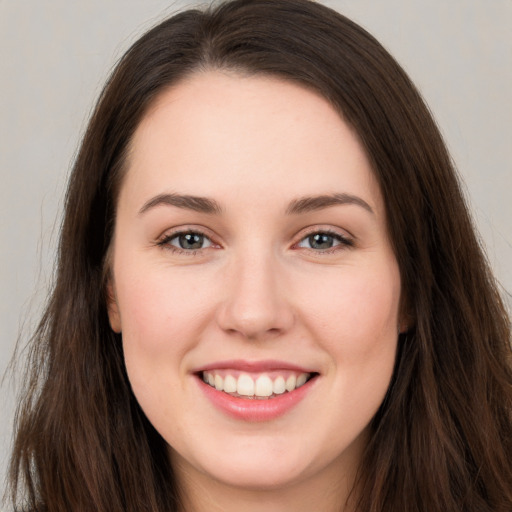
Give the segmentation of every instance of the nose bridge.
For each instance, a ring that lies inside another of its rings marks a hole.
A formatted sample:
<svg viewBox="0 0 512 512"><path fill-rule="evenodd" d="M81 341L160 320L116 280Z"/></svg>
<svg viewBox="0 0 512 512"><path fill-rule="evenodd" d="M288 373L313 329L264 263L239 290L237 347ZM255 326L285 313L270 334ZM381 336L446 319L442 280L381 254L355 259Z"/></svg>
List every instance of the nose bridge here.
<svg viewBox="0 0 512 512"><path fill-rule="evenodd" d="M293 313L282 284L282 270L279 260L267 246L265 251L260 248L234 256L227 274L227 280L225 294L225 299L219 312L219 324L225 330L238 333L247 338L257 338L287 330L293 321Z"/></svg>

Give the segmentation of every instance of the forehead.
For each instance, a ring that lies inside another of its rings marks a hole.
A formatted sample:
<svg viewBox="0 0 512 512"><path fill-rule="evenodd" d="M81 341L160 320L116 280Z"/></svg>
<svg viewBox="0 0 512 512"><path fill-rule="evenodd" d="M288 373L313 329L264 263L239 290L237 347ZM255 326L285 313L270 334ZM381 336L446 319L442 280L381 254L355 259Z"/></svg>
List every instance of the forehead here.
<svg viewBox="0 0 512 512"><path fill-rule="evenodd" d="M127 186L141 194L149 195L168 191L216 197L222 202L222 195L237 192L247 200L266 198L322 194L334 192L358 193L377 210L381 208L380 192L367 158L357 136L325 98L301 86L278 78L263 76L245 76L219 71L209 71L195 74L161 93L143 118L133 137L128 160Z"/></svg>

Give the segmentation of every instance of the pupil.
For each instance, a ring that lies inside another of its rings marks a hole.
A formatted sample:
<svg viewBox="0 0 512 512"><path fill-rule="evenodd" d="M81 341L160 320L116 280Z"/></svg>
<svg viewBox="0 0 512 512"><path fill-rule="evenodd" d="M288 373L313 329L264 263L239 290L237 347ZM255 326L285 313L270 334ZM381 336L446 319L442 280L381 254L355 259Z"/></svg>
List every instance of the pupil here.
<svg viewBox="0 0 512 512"><path fill-rule="evenodd" d="M333 236L326 234L318 233L309 237L309 242L311 247L317 249L327 249L333 247Z"/></svg>
<svg viewBox="0 0 512 512"><path fill-rule="evenodd" d="M199 234L193 233L189 233L182 235L180 235L179 240L180 247L184 249L200 249L203 244L204 236Z"/></svg>

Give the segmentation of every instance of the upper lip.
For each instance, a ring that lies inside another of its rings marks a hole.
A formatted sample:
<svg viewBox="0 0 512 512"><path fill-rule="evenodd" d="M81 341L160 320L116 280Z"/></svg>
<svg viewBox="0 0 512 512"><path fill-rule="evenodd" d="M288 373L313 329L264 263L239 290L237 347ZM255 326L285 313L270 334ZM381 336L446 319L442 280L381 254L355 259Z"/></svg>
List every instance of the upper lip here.
<svg viewBox="0 0 512 512"><path fill-rule="evenodd" d="M236 360L225 360L211 363L197 368L193 370L193 373L197 373L219 369L230 369L248 372L251 373L261 373L266 371L279 370L287 370L296 371L302 373L316 373L315 371L292 363L276 360L262 360L258 361Z"/></svg>

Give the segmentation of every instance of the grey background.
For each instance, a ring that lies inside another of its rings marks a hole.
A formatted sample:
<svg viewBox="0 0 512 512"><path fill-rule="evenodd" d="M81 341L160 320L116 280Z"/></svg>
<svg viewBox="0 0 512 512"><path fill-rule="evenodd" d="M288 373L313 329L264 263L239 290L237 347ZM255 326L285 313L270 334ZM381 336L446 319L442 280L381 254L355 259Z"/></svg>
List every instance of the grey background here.
<svg viewBox="0 0 512 512"><path fill-rule="evenodd" d="M93 103L114 63L139 35L163 17L197 2L153 0L0 0L0 237L1 243L0 280L0 376L5 372L19 334L24 341L36 323L51 275L66 177ZM463 178L472 209L492 264L504 290L512 291L512 150L512 0L331 0L324 2L357 21L377 37L401 63L423 93L437 120ZM11 439L15 383L8 375L0 387L0 491L2 486Z"/></svg>

